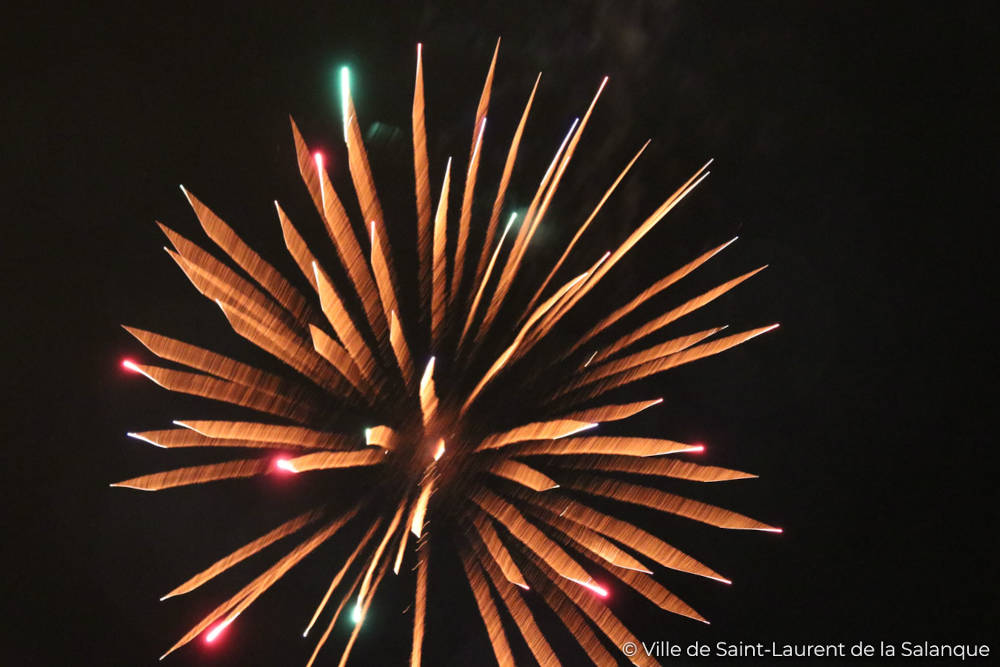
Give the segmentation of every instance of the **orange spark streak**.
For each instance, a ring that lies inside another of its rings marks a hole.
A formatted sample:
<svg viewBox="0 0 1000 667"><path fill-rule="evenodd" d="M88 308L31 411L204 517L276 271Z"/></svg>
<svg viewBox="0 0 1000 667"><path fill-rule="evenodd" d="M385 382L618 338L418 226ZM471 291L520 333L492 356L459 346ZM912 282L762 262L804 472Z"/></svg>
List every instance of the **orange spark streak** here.
<svg viewBox="0 0 1000 667"><path fill-rule="evenodd" d="M225 614L229 622L243 611L258 597L305 557L335 533L345 524L356 515L358 507L356 506L345 514L333 520L304 541L238 592L207 615L166 652L160 658L161 660L172 652L188 643Z"/></svg>
<svg viewBox="0 0 1000 667"><path fill-rule="evenodd" d="M376 446L385 449L393 449L396 442L396 433L392 428L382 425L365 429L365 442L366 446Z"/></svg>
<svg viewBox="0 0 1000 667"><path fill-rule="evenodd" d="M438 405L438 401L433 376L435 358L431 357L424 371L419 387L419 396L421 408L423 424L425 427L430 423L436 412Z"/></svg>
<svg viewBox="0 0 1000 667"><path fill-rule="evenodd" d="M586 295L627 252L633 247L665 216L710 173L706 171L709 162L696 172L693 176L662 204L613 252L608 260L596 271L590 276L586 284L576 293L558 316L560 317L567 312Z"/></svg>
<svg viewBox="0 0 1000 667"><path fill-rule="evenodd" d="M515 445L511 449L511 456L544 455L615 454L643 457L685 452L694 450L696 446L671 440L646 438L614 436L588 436L584 437L571 437L550 441L539 441Z"/></svg>
<svg viewBox="0 0 1000 667"><path fill-rule="evenodd" d="M372 232L371 237L372 242L371 263L380 299L387 322L399 308L389 271L389 249L383 247L381 238L375 233L376 223L372 220L371 225Z"/></svg>
<svg viewBox="0 0 1000 667"><path fill-rule="evenodd" d="M161 597L160 601L190 592L225 571L274 543L296 532L306 525L318 519L321 513L314 510L300 515L278 526L262 536L220 559L204 570L196 574Z"/></svg>
<svg viewBox="0 0 1000 667"><path fill-rule="evenodd" d="M528 496L517 494L529 503L550 510L558 515L617 541L667 568L699 575L727 583L731 582L698 561L653 535L629 523L602 513L578 502L565 498L556 499L550 496L534 494Z"/></svg>
<svg viewBox="0 0 1000 667"><path fill-rule="evenodd" d="M175 420L175 424L210 438L244 440L286 444L300 447L341 449L352 446L350 440L344 435L325 432L297 426L287 426L254 422L237 421Z"/></svg>
<svg viewBox="0 0 1000 667"><path fill-rule="evenodd" d="M757 478L752 474L720 467L702 465L674 459L660 458L640 458L610 455L584 461L572 461L564 459L554 461L553 465L563 468L612 472L617 472L673 478L704 482L713 482Z"/></svg>
<svg viewBox="0 0 1000 667"><path fill-rule="evenodd" d="M327 627L317 643L307 663L307 667L311 667L315 661L316 658L328 639L342 612L350 600L359 585L366 570L362 569L357 574L347 591L335 610L333 615Z"/></svg>
<svg viewBox="0 0 1000 667"><path fill-rule="evenodd" d="M155 491L180 486L197 484L220 480L259 475L268 472L271 466L267 459L242 459L222 463L188 467L138 477L111 484L112 487L123 487L148 491Z"/></svg>
<svg viewBox="0 0 1000 667"><path fill-rule="evenodd" d="M530 551L546 562L563 577L579 582L594 583L586 571L566 552L524 517L513 505L485 488L480 488L472 495L471 500L503 526Z"/></svg>
<svg viewBox="0 0 1000 667"><path fill-rule="evenodd" d="M371 525L353 551L333 578L325 594L316 609L311 619L303 633L303 637L307 636L325 607L333 592L342 580L364 548L372 538L381 522L381 518L377 518ZM358 581L360 581L361 573L359 573ZM346 597L351 597L349 593Z"/></svg>
<svg viewBox="0 0 1000 667"><path fill-rule="evenodd" d="M479 286L477 290L471 306L466 316L459 342L460 352L466 340L467 335L476 313L479 307L485 288L489 281L498 256L508 232L516 217L516 213L513 213L503 232L491 257L485 272L479 282Z"/></svg>
<svg viewBox="0 0 1000 667"><path fill-rule="evenodd" d="M469 226L472 210L472 202L480 158L480 149L486 122L485 116L479 124L478 136L475 140L470 159L469 167L467 171L459 222L459 227L454 260L450 292L449 303L455 306L460 297L460 290L464 275L466 249L469 233Z"/></svg>
<svg viewBox="0 0 1000 667"><path fill-rule="evenodd" d="M530 218L530 227L523 236L523 241L520 234L518 240L519 245L515 250L518 254L517 263L521 262L526 249L545 214L558 187L562 177L572 157L589 120L597 101L608 81L609 77L605 76L600 85L578 128L574 134L561 160L553 178L535 215ZM530 312L535 300L525 309L525 314ZM539 292L547 285L543 284ZM514 271L518 270L515 265Z"/></svg>
<svg viewBox="0 0 1000 667"><path fill-rule="evenodd" d="M698 309L722 295L761 271L767 266L764 266L739 276L716 287L655 318L619 339L613 344L599 351L594 361L599 362L670 323Z"/></svg>
<svg viewBox="0 0 1000 667"><path fill-rule="evenodd" d="M196 214L206 234L260 285L300 322L310 319L312 310L301 294L269 263L264 260L239 237L234 230L185 188L181 186L183 192Z"/></svg>
<svg viewBox="0 0 1000 667"><path fill-rule="evenodd" d="M586 279L588 274L584 273L570 281L540 306L536 310L523 326L509 347L502 353L468 396L463 404L460 412L464 413L483 389L499 372L516 351L535 322L540 318L561 299L563 295L580 282Z"/></svg>
<svg viewBox="0 0 1000 667"><path fill-rule="evenodd" d="M431 305L431 327L432 349L436 349L442 335L446 312L447 290L446 257L447 211L450 176L451 159L449 158L446 168L436 213L434 218L433 239L433 267Z"/></svg>
<svg viewBox="0 0 1000 667"><path fill-rule="evenodd" d="M501 459L492 464L488 470L493 474L505 478L538 492L558 488L558 484L550 478L525 464L508 459Z"/></svg>
<svg viewBox="0 0 1000 667"><path fill-rule="evenodd" d="M358 595L358 605L362 604L371 584L372 579L377 564L400 523L406 504L405 498L398 507L389 525L383 538L377 547L365 576L361 584Z"/></svg>
<svg viewBox="0 0 1000 667"><path fill-rule="evenodd" d="M325 170L320 168L309 159L307 149L293 122L292 126L296 141L296 149L299 155L300 167L304 180L309 184L314 173L317 192L314 198L328 234L334 245L341 263L348 275L362 304L368 322L377 337L384 334L386 324L370 269L364 258L354 229L341 202L331 184Z"/></svg>
<svg viewBox="0 0 1000 667"><path fill-rule="evenodd" d="M566 539L573 543L584 551L591 553L605 562L621 568L647 573L651 573L648 567L595 531L564 518L549 510L545 510L533 505L527 505L528 512L542 520L547 524L564 535Z"/></svg>
<svg viewBox="0 0 1000 667"><path fill-rule="evenodd" d="M561 664L536 623L530 610L522 598L521 594L507 584L495 563L480 552L478 556L479 564L486 572L494 590L509 613L514 620L517 627L539 665L552 666L557 666Z"/></svg>
<svg viewBox="0 0 1000 667"><path fill-rule="evenodd" d="M472 522L479 540L485 547L489 555L499 568L508 582L527 590L528 586L521 571L514 562L509 551L492 525L486 514L478 511L473 517Z"/></svg>
<svg viewBox="0 0 1000 667"><path fill-rule="evenodd" d="M566 419L543 422L530 423L501 433L493 434L485 438L477 447L475 451L500 448L513 443L535 440L549 440L562 438L592 428L598 424Z"/></svg>
<svg viewBox="0 0 1000 667"><path fill-rule="evenodd" d="M319 452L300 456L290 459L290 463L298 473L312 470L325 470L329 469L361 467L382 464L384 460L385 452L369 449L352 452Z"/></svg>
<svg viewBox="0 0 1000 667"><path fill-rule="evenodd" d="M687 264L657 281L626 304L603 319L590 330L576 341L569 351L571 353L600 333L634 311L649 300L691 273L737 240L738 236L704 253Z"/></svg>
<svg viewBox="0 0 1000 667"><path fill-rule="evenodd" d="M498 38L488 72L483 87L477 107L470 154L459 224L459 231L451 290L451 303L458 299L462 280L464 276L464 260L469 229L469 221L471 216L473 197L480 158L480 150L486 119L501 39ZM490 241L489 235L486 241L487 246Z"/></svg>
<svg viewBox="0 0 1000 667"><path fill-rule="evenodd" d="M496 235L500 214L513 170L524 129L540 79L542 73L538 73L530 95L523 111L508 152L500 182L485 236L484 243L476 269L474 282L486 283L488 279L483 277L483 272L489 248Z"/></svg>
<svg viewBox="0 0 1000 667"><path fill-rule="evenodd" d="M662 398L617 405L606 405L577 411L563 416L562 418L586 422L596 422L600 423L625 419L663 402Z"/></svg>
<svg viewBox="0 0 1000 667"><path fill-rule="evenodd" d="M426 603L428 580L428 568L429 562L428 546L424 545L418 549L417 574L414 603L413 637L410 663L412 667L419 667L422 659L422 646L425 629Z"/></svg>
<svg viewBox="0 0 1000 667"><path fill-rule="evenodd" d="M528 234L532 218L539 202L565 147L577 125L578 120L574 120L570 130L564 138L553 160L546 171L524 218L511 250L508 256L486 313L475 338L479 340L491 327L493 320L497 315L513 280L520 262L521 248L524 236Z"/></svg>
<svg viewBox="0 0 1000 667"><path fill-rule="evenodd" d="M468 554L462 553L462 560L463 568L474 596L481 618L487 630L492 648L496 659L500 667L512 667L514 663L512 653L504 631L502 622L489 590L489 585L483 576L480 566L470 558Z"/></svg>
<svg viewBox="0 0 1000 667"><path fill-rule="evenodd" d="M434 477L427 477L424 481L421 491L414 508L409 529L416 538L420 538L423 532L425 518L428 502L434 486Z"/></svg>
<svg viewBox="0 0 1000 667"><path fill-rule="evenodd" d="M339 295L327 276L314 262L313 267L322 309L327 319L346 349L350 354L362 376L371 383L376 371L376 365L371 352L368 346L355 326Z"/></svg>
<svg viewBox="0 0 1000 667"><path fill-rule="evenodd" d="M594 388L572 398L572 402L578 403L601 395L612 389L632 383L651 375L666 371L672 368L720 353L779 327L775 324L739 333L690 348L668 356L653 360L598 382Z"/></svg>
<svg viewBox="0 0 1000 667"><path fill-rule="evenodd" d="M624 482L587 476L567 484L568 487L593 495L610 498L619 501L648 507L680 516L718 527L728 529L777 531L774 527L734 512L648 487L639 486Z"/></svg>
<svg viewBox="0 0 1000 667"><path fill-rule="evenodd" d="M422 45L417 45L417 61L411 119L413 142L417 223L418 278L421 312L426 312L430 305L432 251L431 202L424 104L424 91L422 67Z"/></svg>
<svg viewBox="0 0 1000 667"><path fill-rule="evenodd" d="M395 312L391 312L390 317L390 343L404 382L408 388L412 388L414 377L414 369L408 346L407 341Z"/></svg>
<svg viewBox="0 0 1000 667"><path fill-rule="evenodd" d="M544 292L546 288L570 254L578 241L610 197L638 159L649 145L652 140L647 140L621 172L604 194L586 220L582 223L559 259L549 273L524 311L529 312L537 300Z"/></svg>

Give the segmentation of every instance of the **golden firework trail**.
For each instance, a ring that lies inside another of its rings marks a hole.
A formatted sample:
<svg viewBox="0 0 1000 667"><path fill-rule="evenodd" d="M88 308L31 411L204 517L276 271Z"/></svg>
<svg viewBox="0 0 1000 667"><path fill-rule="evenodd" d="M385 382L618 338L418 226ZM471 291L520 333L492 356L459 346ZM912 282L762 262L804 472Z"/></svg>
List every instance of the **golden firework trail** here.
<svg viewBox="0 0 1000 667"><path fill-rule="evenodd" d="M287 366L286 373L271 372L169 336L126 327L152 354L185 369L128 361L122 364L167 389L245 408L247 420L177 419L172 427L128 434L162 448L231 448L246 450L246 457L143 475L113 485L149 491L251 476L311 474L364 475L372 491L348 507L321 506L282 523L166 592L163 599L191 592L244 560L303 531L312 531L255 579L208 614L163 655L169 654L200 636L211 643L249 606L305 557L349 530L358 531L349 557L338 562L303 635L319 623L324 627L307 664L317 660L343 612L354 622L342 644L339 665L345 665L386 574L414 579L411 666L422 663L430 584L438 577L465 577L498 663L512 665L519 645L542 665L559 664L527 601L548 605L597 664L617 662L622 642L637 641L602 601L626 586L665 611L705 622L703 616L656 581L657 571L672 569L728 583L727 578L646 530L588 505L586 498L636 505L726 529L781 532L767 523L660 489L663 479L713 483L755 476L673 457L704 450L699 444L602 433L602 426L656 407L662 398L616 403L611 392L680 365L721 352L778 326L767 326L717 337L723 326L662 337L665 328L723 295L761 269L742 274L638 325L623 326L628 316L723 250L731 240L695 258L620 305L589 307L599 314L574 337L564 319L660 220L708 176L707 163L666 199L616 249L593 251L580 241L648 145L635 152L528 296L523 272L532 240L549 209L608 80L603 78L589 106L564 136L523 214L504 213L505 199L541 76L536 79L512 136L487 221L477 220L474 205L499 50L498 41L477 106L466 165L447 160L434 202L426 133L422 49L418 44L412 111L416 214L415 276L401 276L365 147L346 69L340 73L346 161L358 207L345 205L326 171L324 155L311 153L294 120L291 126L298 168L333 248L325 266L275 201L284 243L312 293L304 293L245 243L229 225L186 189L182 189L205 233L225 260L160 223L172 247L166 250L199 292L217 304L234 331ZM336 430L328 413L331 402L372 424L362 433ZM440 548L458 552L463 572L433 571ZM453 179L459 179L460 207L448 209Z"/></svg>

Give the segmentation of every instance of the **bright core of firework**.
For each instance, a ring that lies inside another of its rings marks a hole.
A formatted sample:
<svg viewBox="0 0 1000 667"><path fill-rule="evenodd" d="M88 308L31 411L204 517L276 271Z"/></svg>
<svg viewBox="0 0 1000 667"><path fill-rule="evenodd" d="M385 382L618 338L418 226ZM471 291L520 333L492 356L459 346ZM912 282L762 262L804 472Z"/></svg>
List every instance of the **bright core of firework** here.
<svg viewBox="0 0 1000 667"><path fill-rule="evenodd" d="M347 662L368 609L388 573L413 584L411 666L422 663L425 630L436 623L428 607L428 586L439 579L465 576L498 663L513 662L507 633L519 633L538 664L555 664L556 655L532 616L531 605L547 605L597 662L615 662L594 631L616 645L639 641L602 605L612 589L628 589L670 613L706 620L657 581L652 564L725 583L730 580L648 531L596 506L631 504L727 529L777 532L781 529L729 510L669 493L661 488L670 478L705 483L751 478L751 474L676 458L705 446L657 437L629 437L605 426L661 405L662 397L627 401L621 390L642 391L645 379L719 353L776 328L770 325L720 337L725 326L668 333L668 327L735 288L762 269L746 272L667 310L646 306L731 243L720 243L621 303L601 289L604 277L709 175L706 163L609 252L580 242L646 147L638 149L552 263L532 243L575 154L607 79L565 137L530 137L556 147L554 156L520 213L503 212L537 85L537 78L516 128L489 128L511 136L496 192L480 208L476 197L480 158L490 142L485 127L498 51L494 53L476 111L467 162L456 163L454 193L450 157L433 189L424 116L422 48L418 52L412 104L414 181L403 190L415 196L415 234L392 231L397 240L415 238L414 261L398 263L364 144L345 66L339 73L346 157L356 201L345 204L326 173L324 153L311 151L293 121L292 130L299 170L332 248L310 247L277 201L276 210L286 248L301 275L293 281L282 275L187 189L182 189L204 230L226 259L160 224L172 247L167 250L197 290L217 305L235 333L281 363L261 368L162 334L126 327L151 353L181 367L120 362L167 390L230 404L246 412L239 420L194 417L174 420L172 427L128 434L158 447L239 449L240 457L135 477L114 485L149 491L270 474L327 475L335 485L348 474L364 489L345 507L328 501L273 528L175 587L163 599L188 593L278 542L299 535L267 569L210 612L167 651L167 655L201 635L210 644L242 612L308 555L338 537L349 556L333 564L330 582L316 589L318 602L304 635L320 620L326 625L309 661L311 666L346 612L353 628L341 643L341 667ZM444 550L457 552L462 570L430 569ZM536 285L523 270L527 264L548 272ZM566 327L569 313L586 328Z"/></svg>

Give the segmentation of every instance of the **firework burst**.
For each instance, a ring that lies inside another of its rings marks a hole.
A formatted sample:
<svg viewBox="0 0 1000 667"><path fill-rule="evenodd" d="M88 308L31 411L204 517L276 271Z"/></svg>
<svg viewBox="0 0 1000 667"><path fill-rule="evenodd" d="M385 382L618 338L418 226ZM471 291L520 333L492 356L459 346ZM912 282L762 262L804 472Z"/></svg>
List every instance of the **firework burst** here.
<svg viewBox="0 0 1000 667"><path fill-rule="evenodd" d="M601 602L612 584L629 587L664 610L704 621L701 615L658 583L653 568L669 568L725 582L726 578L647 531L590 506L578 498L590 497L637 505L729 529L780 531L751 518L630 480L666 478L711 482L754 476L666 456L702 450L696 443L601 434L601 424L625 419L659 404L660 399L615 404L607 394L658 373L729 349L778 325L717 337L722 326L651 343L668 325L720 296L757 272L743 274L637 326L622 329L622 320L727 247L723 243L661 279L572 339L566 339L566 317L658 222L708 175L706 164L672 194L613 251L601 254L577 246L582 236L646 147L639 149L597 203L539 286L522 299L519 279L527 251L567 169L607 79L558 147L523 217L503 214L505 197L538 84L531 91L511 141L487 225L473 229L472 212L497 52L479 100L457 217L448 207L455 168L449 159L436 200L432 196L424 117L423 75L419 45L412 113L416 211L416 274L410 282L399 275L344 69L341 84L347 162L364 225L352 220L328 176L322 155L312 154L292 121L299 170L339 259L330 275L276 202L285 245L315 295L305 296L191 193L183 190L204 230L238 269L161 224L173 248L167 250L199 292L216 303L235 332L292 369L276 374L167 336L126 327L150 352L190 371L126 361L123 365L169 390L232 404L256 413L260 421L176 420L173 428L128 434L161 447L225 447L253 452L245 458L145 475L114 485L150 491L240 477L306 474L364 474L371 491L349 506L322 506L290 519L175 587L164 598L192 591L238 563L292 534L309 533L278 561L207 615L167 651L167 655L200 636L210 643L265 591L349 523L361 536L328 585L304 632L323 627L309 663L314 662L343 613L355 622L339 659L345 664L382 580L409 561L415 571L411 665L421 664L429 585L437 576L466 576L498 663L513 663L508 637L518 633L539 664L559 663L527 605L528 595L551 608L596 663L615 663L618 655L607 648L638 641ZM465 573L432 574L433 553L439 549L457 550ZM345 433L331 417L330 404L372 425ZM504 399L515 395L519 409L504 409ZM575 263L584 270L563 275Z"/></svg>

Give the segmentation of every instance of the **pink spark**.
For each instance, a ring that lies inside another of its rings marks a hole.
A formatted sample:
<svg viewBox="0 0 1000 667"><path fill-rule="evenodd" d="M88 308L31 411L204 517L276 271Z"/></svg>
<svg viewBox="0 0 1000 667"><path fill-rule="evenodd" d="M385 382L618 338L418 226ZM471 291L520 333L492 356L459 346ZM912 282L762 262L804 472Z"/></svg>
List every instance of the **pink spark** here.
<svg viewBox="0 0 1000 667"><path fill-rule="evenodd" d="M608 597L608 590L592 582L585 582L577 580L571 580L587 588L602 597Z"/></svg>
<svg viewBox="0 0 1000 667"><path fill-rule="evenodd" d="M298 470L290 460L286 458L278 458L275 462L275 467L281 470L286 472L295 473L299 472Z"/></svg>
<svg viewBox="0 0 1000 667"><path fill-rule="evenodd" d="M124 359L121 363L122 367L125 369L135 373L142 373L141 369L130 359Z"/></svg>
<svg viewBox="0 0 1000 667"><path fill-rule="evenodd" d="M694 444L689 451L701 453L705 451L706 447L702 444Z"/></svg>
<svg viewBox="0 0 1000 667"><path fill-rule="evenodd" d="M314 152L314 159L319 170L322 170L324 166L324 155L320 152Z"/></svg>
<svg viewBox="0 0 1000 667"><path fill-rule="evenodd" d="M205 643L213 643L218 637L231 623L233 619L228 619L218 624L210 631L205 636Z"/></svg>

